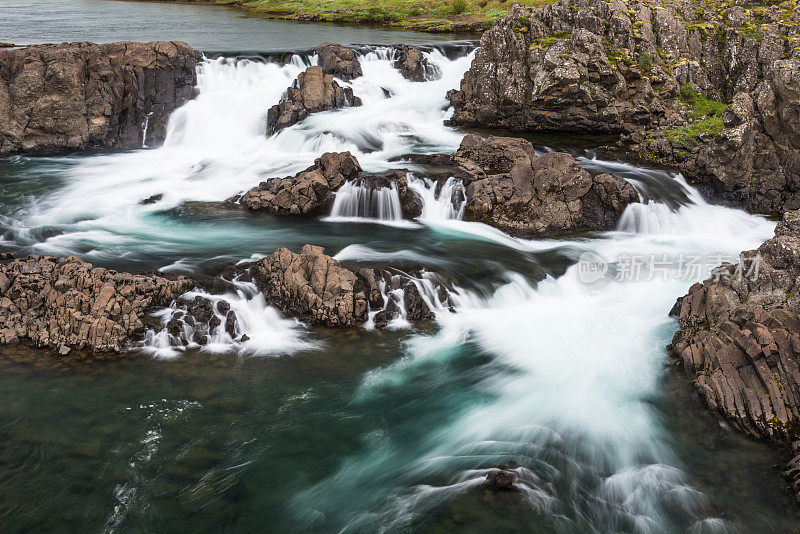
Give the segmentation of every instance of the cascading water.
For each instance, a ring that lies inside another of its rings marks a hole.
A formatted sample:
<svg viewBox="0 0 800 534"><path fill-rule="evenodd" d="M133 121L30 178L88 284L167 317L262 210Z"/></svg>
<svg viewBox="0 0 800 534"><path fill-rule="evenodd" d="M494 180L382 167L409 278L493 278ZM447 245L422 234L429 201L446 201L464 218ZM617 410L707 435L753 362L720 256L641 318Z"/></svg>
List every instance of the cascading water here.
<svg viewBox="0 0 800 534"><path fill-rule="evenodd" d="M733 530L737 523L712 511L663 424L664 348L675 329L665 312L704 272L680 272L681 259L738 254L771 236L774 223L736 210L710 205L678 177L584 157L585 166L619 173L637 185L645 203L629 206L615 232L567 241L515 239L489 226L463 221L464 186L452 178L438 185L421 174L409 177L409 188L423 200L419 225L334 225L342 217L398 222L400 210L396 188L371 189L346 183L336 195L330 220L314 221L241 214L215 204L270 177L294 175L327 151L351 151L366 171L379 172L403 166L392 159L405 154L455 151L463 134L442 125L448 116L446 92L458 86L472 55L451 60L438 50L425 53L442 77L422 83L407 82L393 67L386 48L361 54L363 76L348 83L364 105L315 115L268 138L265 134L264 116L298 74L317 58L295 55L288 64L226 58L206 60L199 67L198 96L171 115L163 147L117 154L16 160L4 163L14 195L0 219L0 241L21 253L77 254L103 265L218 274L222 266L285 246L295 249L306 242L325 245L341 261L423 265L428 268L412 282L436 316L436 329L343 336L306 329L269 307L252 283L238 282L223 295L195 291L185 296L228 301L240 324L234 336L218 325L201 351L272 355L296 354L296 376L313 376L303 391L291 391L277 367L276 403L258 403L266 388L255 387L239 405L238 418L253 417L256 422L220 439L233 474L245 473L238 497L244 499L287 464L290 471L272 499L254 500L230 513L255 529L265 524L249 515L266 506L284 529L347 532L401 531L438 518L445 526L473 513L491 514L493 529L509 523L545 532L698 532ZM479 486L491 466L513 462L524 491L483 499ZM200 501L233 480L209 468L182 493ZM161 510L144 500L136 511L123 507L113 520L115 526L142 516L141 530L158 528ZM168 333L152 330L142 349L163 359L189 351L176 349ZM471 285L440 292L431 271L472 277ZM341 354L371 366L353 393ZM583 253L606 262L605 275L587 283L581 271ZM168 468L147 479L140 461L125 463L133 472L122 485L163 480ZM263 446L240 462L238 454L263 440ZM177 311L174 306L159 313L163 325ZM631 272L631 257L645 261L643 270ZM311 424L298 432L290 422L296 417ZM406 297L384 287L384 300ZM167 444L170 428L166 422L159 434ZM665 265L651 274L653 257ZM362 355L346 352L351 345L362 347ZM202 397L212 407L218 392ZM185 442L219 423L216 419ZM330 457L315 454L323 446ZM226 483L212 486L217 475Z"/></svg>

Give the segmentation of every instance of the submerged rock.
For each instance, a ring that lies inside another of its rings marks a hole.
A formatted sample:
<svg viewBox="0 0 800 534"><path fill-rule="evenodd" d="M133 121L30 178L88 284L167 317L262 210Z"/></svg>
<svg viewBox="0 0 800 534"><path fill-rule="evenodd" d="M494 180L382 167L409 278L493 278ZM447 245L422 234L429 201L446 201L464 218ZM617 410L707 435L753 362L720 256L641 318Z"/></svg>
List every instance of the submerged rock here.
<svg viewBox="0 0 800 534"><path fill-rule="evenodd" d="M16 153L102 148L128 149L163 140L168 116L176 108L192 97L196 80L195 68L202 58L201 54L184 43L155 41L148 43L125 42L98 44L81 42L30 46L22 48L0 49L0 157ZM143 139L143 127L148 122L147 139Z"/></svg>
<svg viewBox="0 0 800 534"><path fill-rule="evenodd" d="M420 82L437 79L441 77L441 71L434 65L430 63L421 50L404 44L393 47L395 55L393 62L393 66L407 79L414 82Z"/></svg>
<svg viewBox="0 0 800 534"><path fill-rule="evenodd" d="M336 190L347 181L356 179L362 171L357 159L348 152L340 153L326 153L316 160L312 166L290 178L273 178L262 183L257 187L244 194L240 200L241 205L251 210L260 210L283 215L322 215L329 193Z"/></svg>
<svg viewBox="0 0 800 534"><path fill-rule="evenodd" d="M524 139L492 136L485 140L473 134L465 136L456 154L413 157L414 161L446 167L446 174L460 179L466 186L465 219L487 223L513 235L524 236L550 236L581 231L614 229L627 204L639 201L634 187L617 175L601 174L594 176L580 166L571 155L563 153L550 153L536 157L532 144Z"/></svg>
<svg viewBox="0 0 800 534"><path fill-rule="evenodd" d="M354 51L339 44L325 43L315 47L318 57L318 64L324 73L335 77L345 81L350 81L363 75L360 63L355 57Z"/></svg>
<svg viewBox="0 0 800 534"><path fill-rule="evenodd" d="M184 276L171 280L157 276L134 275L92 266L76 257L30 256L0 264L0 344L30 340L35 346L54 348L65 354L72 348L85 350L107 352L124 352L143 328L143 320L146 313L164 305L193 286L193 282Z"/></svg>
<svg viewBox="0 0 800 534"><path fill-rule="evenodd" d="M485 486L491 489L500 490L511 490L516 488L517 476L515 470L518 466L514 461L509 466L503 465L499 465L487 473L484 483Z"/></svg>
<svg viewBox="0 0 800 534"><path fill-rule="evenodd" d="M361 100L353 95L352 89L348 87L343 88L328 74L324 74L322 68L318 66L311 66L298 76L292 87L288 88L286 94L279 103L269 108L267 116L267 134L271 135L285 128L300 122L313 113L353 106L361 106Z"/></svg>

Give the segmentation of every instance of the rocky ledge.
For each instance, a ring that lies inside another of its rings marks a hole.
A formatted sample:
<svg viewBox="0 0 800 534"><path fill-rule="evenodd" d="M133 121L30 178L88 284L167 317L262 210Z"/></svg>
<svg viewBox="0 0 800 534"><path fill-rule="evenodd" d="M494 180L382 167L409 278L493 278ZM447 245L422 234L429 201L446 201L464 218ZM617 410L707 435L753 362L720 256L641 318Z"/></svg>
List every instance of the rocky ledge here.
<svg viewBox="0 0 800 534"><path fill-rule="evenodd" d="M571 155L564 153L552 153L536 156L533 145L525 139L493 136L486 139L471 134L464 138L457 152L451 155L411 156L412 161L444 167L443 177L453 176L461 180L466 188L465 219L489 224L511 234L524 237L551 236L583 231L614 229L627 204L638 202L638 195L632 185L619 176L608 174L592 175L580 166Z"/></svg>
<svg viewBox="0 0 800 534"><path fill-rule="evenodd" d="M0 263L0 345L28 340L36 346L56 349L62 355L73 349L106 352L122 352L128 349L132 341L143 333L145 313L166 305L174 298L188 290L194 285L192 281L183 277L172 280L157 276L136 275L95 267L73 256L65 258L30 256Z"/></svg>
<svg viewBox="0 0 800 534"><path fill-rule="evenodd" d="M754 211L779 215L785 210L798 208L800 183L800 13L794 0L768 5L719 3L708 0L653 1L637 0L563 0L535 10L519 5L483 35L476 56L459 89L449 95L455 111L452 121L458 125L554 132L619 133L625 136L618 149L640 159L676 166L707 193Z"/></svg>
<svg viewBox="0 0 800 534"><path fill-rule="evenodd" d="M363 75L362 69L359 61L356 59L354 51L339 44L325 43L315 48L318 58L318 64L324 73L340 79L344 81L350 81Z"/></svg>
<svg viewBox="0 0 800 534"><path fill-rule="evenodd" d="M313 113L353 106L361 106L361 100L353 95L352 89L348 87L343 88L334 80L332 75L324 73L322 68L318 66L311 66L298 76L292 87L288 88L286 93L279 103L269 108L267 116L267 134L271 135L285 128L300 122Z"/></svg>
<svg viewBox="0 0 800 534"><path fill-rule="evenodd" d="M365 323L369 319L368 310L381 310L375 321L377 327L385 326L389 320L401 316L413 321L432 319L433 314L410 278L372 269L363 268L355 272L341 266L319 246L304 245L299 254L283 248L256 262L249 270L254 281L269 302L277 306L286 314L312 325L324 325L330 327L350 327ZM390 300L385 303L381 288L382 284L392 289L404 289L403 301Z"/></svg>
<svg viewBox="0 0 800 534"><path fill-rule="evenodd" d="M316 160L313 165L292 177L268 179L244 194L239 200L240 204L250 210L268 212L281 215L308 215L317 216L326 214L329 210L335 193L347 182L369 189L377 189L395 186L398 192L404 216L408 218L418 217L421 212L421 200L408 186L407 172L403 170L391 171L377 174L364 172L356 158L348 152L326 153Z"/></svg>
<svg viewBox="0 0 800 534"><path fill-rule="evenodd" d="M80 42L49 45L35 45L22 48L0 49L0 157L20 153L99 148L129 149L163 140L169 113L192 97L196 79L195 67L202 58L201 53L180 42L153 42L147 43L125 42L102 44ZM143 136L145 121L148 125L146 140Z"/></svg>
<svg viewBox="0 0 800 534"><path fill-rule="evenodd" d="M735 428L753 436L787 444L800 438L800 277L800 211L786 212L776 229L775 236L755 250L743 252L737 265L726 264L719 268L712 278L691 287L688 294L680 299L673 312L678 315L679 329L670 348L672 354L692 377L694 385L709 408L718 413ZM796 489L800 489L800 470L793 471Z"/></svg>
<svg viewBox="0 0 800 534"><path fill-rule="evenodd" d="M436 65L431 64L420 49L403 44L393 47L393 66L407 79L414 82L420 82L437 79L441 77L441 72Z"/></svg>

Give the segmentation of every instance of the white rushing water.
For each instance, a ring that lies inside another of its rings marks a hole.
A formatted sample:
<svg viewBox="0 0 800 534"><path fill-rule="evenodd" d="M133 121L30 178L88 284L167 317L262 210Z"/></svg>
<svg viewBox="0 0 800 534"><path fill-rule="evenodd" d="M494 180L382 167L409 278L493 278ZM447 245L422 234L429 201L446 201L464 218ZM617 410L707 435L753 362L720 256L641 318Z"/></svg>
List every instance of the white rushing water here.
<svg viewBox="0 0 800 534"><path fill-rule="evenodd" d="M638 186L645 200L660 186L675 192L680 207L654 200L628 207L616 231L569 241L516 239L486 225L462 221L464 187L452 178L440 186L420 175L409 177L409 188L423 199L418 224L402 220L400 202L395 187L371 190L348 182L337 194L327 223L343 233L354 227L338 223L370 220L402 226L440 244L454 241L485 242L523 254L557 253L577 261L583 253L607 264L604 276L587 282L584 262L573 263L562 276L536 281L509 271L505 283L474 292L453 287L444 303L430 281L436 276L428 271L414 283L436 315L437 330L409 333L401 359L365 375L353 402L366 405L421 378L437 380L435 372L472 353L484 356L488 361L471 370L478 400L460 404L440 426L433 426L412 446L396 435L364 435L364 447L347 458L335 473L295 496L293 508L303 529L354 532L400 532L430 510L482 483L487 466L516 461L526 500L553 532L627 532L712 531L729 528L724 520L703 515L704 496L690 485L665 435L660 415L649 401L658 395L673 324L666 314L676 299L725 257L730 259L770 237L775 224L740 211L708 204L679 177L641 171L630 165L583 159L585 166L620 173ZM11 221L23 239L27 228L55 226L62 232L32 246L37 251L114 258L134 251L143 255L170 247L204 250L210 241L237 240L237 230L220 229L218 221L190 232L165 224L153 214L192 201L219 201L249 188L269 177L293 175L326 151L351 151L367 171L382 171L399 165L389 159L410 152L455 151L463 135L442 125L448 115L446 91L457 86L472 57L449 60L436 50L427 54L443 77L423 83L409 83L393 68L384 51L362 56L363 76L349 83L364 106L316 114L270 138L264 135L266 111L307 65L316 61L295 56L288 65L231 59L206 60L199 68L198 96L171 116L166 143L161 148L85 158L69 163L60 188L15 214ZM219 296L197 291L188 295L228 301L238 317L240 330L234 337L219 327L203 350L278 356L324 346L295 321L282 318L249 283L235 283L236 291ZM435 271L443 259L398 245L390 251L355 236L336 256L340 261L418 262ZM144 350L163 359L178 356L166 333L149 332ZM384 291L385 302L404 299L402 291ZM197 264L178 260L164 270L176 270ZM402 315L390 327L409 328ZM162 194L154 204L142 205L140 200ZM162 311L165 323L172 309ZM684 268L691 262L701 270Z"/></svg>

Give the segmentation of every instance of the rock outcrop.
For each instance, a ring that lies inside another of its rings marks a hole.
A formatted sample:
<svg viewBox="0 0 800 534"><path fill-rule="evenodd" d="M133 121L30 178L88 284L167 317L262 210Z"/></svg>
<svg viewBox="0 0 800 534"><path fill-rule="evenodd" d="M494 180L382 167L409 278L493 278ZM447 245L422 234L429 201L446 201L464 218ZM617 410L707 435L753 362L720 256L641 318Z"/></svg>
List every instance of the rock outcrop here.
<svg viewBox="0 0 800 534"><path fill-rule="evenodd" d="M269 108L267 116L267 134L271 135L278 132L303 120L311 114L317 112L361 105L361 100L353 95L352 89L348 87L341 87L330 74L324 74L322 68L318 66L311 66L298 76L292 87L288 88L286 94L279 103Z"/></svg>
<svg viewBox="0 0 800 534"><path fill-rule="evenodd" d="M202 346L208 344L211 339L221 332L225 332L231 339L242 339L236 314L228 301L221 299L215 302L207 297L197 295L193 298L187 298L181 297L176 300L174 308L164 327L169 335L170 345L175 346L187 346L193 343Z"/></svg>
<svg viewBox="0 0 800 534"><path fill-rule="evenodd" d="M171 111L192 97L196 79L195 69L202 56L183 42L154 42L146 43L126 42L98 44L80 42L51 45L35 45L22 48L0 49L0 158L9 154L99 148L135 148L163 140L167 119ZM147 120L147 138L143 139L143 127Z"/></svg>
<svg viewBox="0 0 800 534"><path fill-rule="evenodd" d="M489 224L513 235L529 237L562 235L581 231L614 229L627 204L639 201L634 187L619 176L608 174L592 175L580 166L571 155L563 153L548 153L537 157L532 144L524 139L492 136L487 139L471 134L465 137L456 154L412 157L414 161L447 168L446 176L453 176L461 180L466 188L465 219Z"/></svg>
<svg viewBox="0 0 800 534"><path fill-rule="evenodd" d="M193 286L193 281L183 277L171 280L157 276L136 275L95 267L73 256L65 258L30 256L0 263L0 344L28 340L36 346L56 349L61 354L66 354L72 349L106 352L121 352L126 350L144 328L143 320L146 313L164 305Z"/></svg>
<svg viewBox="0 0 800 534"><path fill-rule="evenodd" d="M800 115L800 12L792 1L769 5L738 5L698 0L648 2L636 0L563 0L537 10L518 5L482 36L480 47L458 90L449 95L455 109L453 124L530 131L608 133L624 134L620 149L640 159L676 166L709 194L759 212L774 214L799 207L796 197L800 187L800 144L797 127Z"/></svg>
<svg viewBox="0 0 800 534"><path fill-rule="evenodd" d="M403 44L393 47L394 56L393 65L407 79L414 82L420 82L437 79L441 77L441 72L436 65L431 64L420 49Z"/></svg>
<svg viewBox="0 0 800 534"><path fill-rule="evenodd" d="M800 437L800 279L800 211L786 213L776 230L776 235L753 251L742 252L738 265L722 265L711 279L694 285L680 301L678 316L679 330L675 335L670 351L693 377L694 384L710 408L720 413L736 428L751 435L777 441L790 441Z"/></svg>
<svg viewBox="0 0 800 534"><path fill-rule="evenodd" d="M344 81L350 81L363 75L362 69L359 61L356 59L354 51L339 44L325 43L315 47L318 57L318 64L324 73L340 79Z"/></svg>
<svg viewBox="0 0 800 534"><path fill-rule="evenodd" d="M316 160L312 166L292 177L270 179L244 194L240 200L240 204L251 210L262 211L283 215L320 215L324 213L327 200L330 194L346 182L357 179L362 170L356 158L348 152L326 153Z"/></svg>
<svg viewBox="0 0 800 534"><path fill-rule="evenodd" d="M355 272L343 267L333 258L325 254L322 246L304 245L299 254L283 248L254 263L249 269L252 278L267 300L281 309L284 313L312 325L322 325L330 327L350 327L366 323L369 309L378 310L385 305L380 286L384 278L400 287L408 285L408 277L396 276L394 283L390 274L365 268ZM387 321L401 315L411 320L424 320L433 318L433 314L418 293L415 299L413 295L405 302L399 304L406 309L391 309L383 314ZM378 326L385 326L384 322Z"/></svg>
<svg viewBox="0 0 800 534"><path fill-rule="evenodd" d="M268 212L281 215L298 215L319 216L327 213L332 204L334 194L347 182L368 191L392 187L396 189L404 218L414 218L421 214L422 202L418 195L408 186L408 176L406 171L402 170L387 171L382 173L367 173L362 170L356 158L348 152L326 153L316 160L312 166L292 177L282 178L272 178L263 182L253 189L245 193L239 200L240 204L250 210ZM363 213L359 216L368 217L370 213Z"/></svg>

